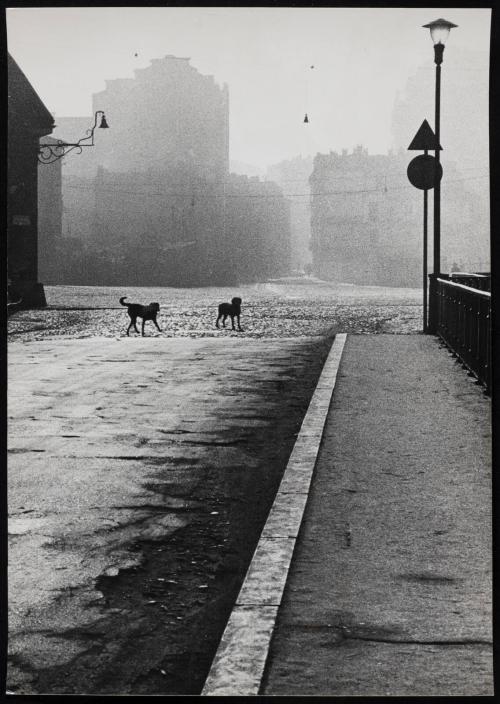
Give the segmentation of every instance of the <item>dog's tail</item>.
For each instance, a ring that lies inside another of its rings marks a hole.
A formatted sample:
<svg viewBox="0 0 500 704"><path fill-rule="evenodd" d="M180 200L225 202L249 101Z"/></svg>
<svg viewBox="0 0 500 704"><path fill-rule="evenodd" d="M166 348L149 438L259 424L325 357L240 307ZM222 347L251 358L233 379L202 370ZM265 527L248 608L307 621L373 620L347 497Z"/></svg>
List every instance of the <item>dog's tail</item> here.
<svg viewBox="0 0 500 704"><path fill-rule="evenodd" d="M121 297L119 300L120 304L124 306L128 306L128 304L124 302L126 298L127 297Z"/></svg>

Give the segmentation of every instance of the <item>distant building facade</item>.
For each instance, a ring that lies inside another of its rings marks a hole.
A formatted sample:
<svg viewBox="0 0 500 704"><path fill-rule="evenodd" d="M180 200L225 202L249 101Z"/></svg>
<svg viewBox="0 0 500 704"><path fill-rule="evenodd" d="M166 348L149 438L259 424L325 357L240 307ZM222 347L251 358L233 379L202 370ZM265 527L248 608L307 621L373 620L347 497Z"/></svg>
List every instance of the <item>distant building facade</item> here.
<svg viewBox="0 0 500 704"><path fill-rule="evenodd" d="M443 148L442 156L455 164L467 176L475 177L488 172L489 145L489 52L468 50L455 46L450 39L445 48L441 84L441 144ZM393 148L406 150L418 128L425 117L434 130L435 90L435 65L431 59L424 65L420 66L406 82L402 90L397 93L393 107L391 128ZM475 190L476 182L471 180L469 186Z"/></svg>
<svg viewBox="0 0 500 704"><path fill-rule="evenodd" d="M280 186L290 204L291 241L290 248L290 264L293 271L303 271L308 268L311 262L311 223L310 190L309 179L312 173L313 161L310 157L305 158L298 156L292 159L283 161L270 167L267 172L266 177Z"/></svg>
<svg viewBox="0 0 500 704"><path fill-rule="evenodd" d="M226 189L226 229L228 240L234 236L236 246L234 246L231 266L235 269L237 280L242 283L247 283L285 276L290 273L292 264L291 225L291 204L283 195L282 189L274 182L260 181L258 177L253 177L231 174Z"/></svg>
<svg viewBox="0 0 500 704"><path fill-rule="evenodd" d="M441 156L444 172L441 188L442 216L442 246L444 255L462 269L488 271L490 267L489 137L489 53L461 48L449 41L446 46L442 71L441 94ZM434 81L435 65L430 59L427 64L419 67L396 96L392 117L392 140L394 149L405 151L425 117L434 129ZM458 227L457 214L463 219L463 227ZM409 157L417 154L408 152Z"/></svg>
<svg viewBox="0 0 500 704"><path fill-rule="evenodd" d="M150 67L135 71L135 78L106 81L106 90L93 96L93 109L105 111L110 130L95 130L95 147L65 157L63 167L63 219L59 258L66 268L60 275L60 283L111 284L185 286L230 283L240 280L257 280L290 269L290 226L289 207L278 187L253 179L229 174L228 90L226 85L219 87L211 76L204 76L191 66L188 59L167 56L153 61ZM93 123L93 118L57 118L56 137L73 142L81 138ZM78 267L75 256L84 260Z"/></svg>
<svg viewBox="0 0 500 704"><path fill-rule="evenodd" d="M13 298L21 297L25 306L30 307L43 306L46 302L42 284L38 281L38 159L40 138L44 137L52 132L54 122L53 118L13 58L8 54L8 138L7 161L7 241L8 275L10 282L9 295Z"/></svg>
<svg viewBox="0 0 500 704"><path fill-rule="evenodd" d="M164 171L171 168L188 167L207 180L219 180L229 170L229 130L228 121L229 99L227 85L219 86L212 76L202 75L189 63L189 59L168 55L162 59L153 59L149 67L134 70L135 78L106 80L106 89L93 95L92 115L98 110L104 110L111 129L104 134L96 130L98 149L88 149L78 164L74 158L65 162L65 173L81 176L95 174L99 166L110 171L122 172L137 171ZM93 124L93 118L71 118L59 117L54 135L71 141L85 135L85 130Z"/></svg>
<svg viewBox="0 0 500 704"><path fill-rule="evenodd" d="M409 183L406 172L408 164L414 154L402 151L385 155L369 155L367 150L358 145L351 154L344 149L342 153L318 154L314 160L314 168L311 177L311 215L313 272L321 278L349 283L392 286L420 286L422 281L423 243L423 192L415 188ZM477 196L466 188L454 164L443 162L446 177L442 183L442 271L448 271L457 262L463 262L464 268L488 258L488 247L481 248L474 236L477 207ZM429 233L428 268L432 272L432 220L429 214Z"/></svg>
<svg viewBox="0 0 500 704"><path fill-rule="evenodd" d="M135 172L119 173L100 168L95 178L87 179L72 177L66 185L77 193L78 208L73 211L74 221L84 223L83 229L79 225L77 238L70 229L60 243L60 257L65 263L65 270L60 272L60 283L120 285L197 286L235 284L262 280L287 274L290 269L290 207L276 184L231 174L218 183L192 179L189 173L172 170L152 178L151 173Z"/></svg>

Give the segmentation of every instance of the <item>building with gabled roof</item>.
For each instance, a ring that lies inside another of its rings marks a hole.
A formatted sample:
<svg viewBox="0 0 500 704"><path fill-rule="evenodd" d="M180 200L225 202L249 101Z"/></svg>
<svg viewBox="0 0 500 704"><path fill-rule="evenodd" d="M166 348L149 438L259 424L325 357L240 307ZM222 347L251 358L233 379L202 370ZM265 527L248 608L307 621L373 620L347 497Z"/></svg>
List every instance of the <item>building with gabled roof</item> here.
<svg viewBox="0 0 500 704"><path fill-rule="evenodd" d="M8 275L10 281L9 296L14 300L21 298L25 307L42 306L46 304L43 286L38 280L38 158L40 139L53 131L54 119L12 56L8 53L8 137L7 160L7 241Z"/></svg>

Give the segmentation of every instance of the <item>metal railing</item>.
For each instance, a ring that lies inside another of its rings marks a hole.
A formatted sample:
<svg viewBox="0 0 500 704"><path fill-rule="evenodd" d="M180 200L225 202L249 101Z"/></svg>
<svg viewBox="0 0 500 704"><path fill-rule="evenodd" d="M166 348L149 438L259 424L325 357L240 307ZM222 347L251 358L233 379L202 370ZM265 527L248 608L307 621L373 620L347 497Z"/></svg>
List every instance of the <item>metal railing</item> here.
<svg viewBox="0 0 500 704"><path fill-rule="evenodd" d="M436 332L450 349L456 354L461 361L486 387L486 392L491 393L491 292L482 290L437 276L436 280L435 293L437 297L437 309Z"/></svg>
<svg viewBox="0 0 500 704"><path fill-rule="evenodd" d="M448 276L444 275L440 275L440 278L447 279L460 284L484 291L491 291L491 275L488 273L477 273L457 272L453 272Z"/></svg>

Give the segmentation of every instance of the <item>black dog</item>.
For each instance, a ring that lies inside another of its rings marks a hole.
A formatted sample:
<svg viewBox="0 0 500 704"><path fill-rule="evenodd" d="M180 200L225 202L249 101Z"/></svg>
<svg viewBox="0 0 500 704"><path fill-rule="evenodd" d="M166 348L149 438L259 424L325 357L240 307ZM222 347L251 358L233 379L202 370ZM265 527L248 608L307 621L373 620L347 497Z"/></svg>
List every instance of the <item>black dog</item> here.
<svg viewBox="0 0 500 704"><path fill-rule="evenodd" d="M146 320L152 320L160 333L161 331L157 322L156 317L159 311L160 307L156 301L146 306L134 303L125 303L126 296L125 297L120 298L120 304L128 308L128 313L131 319L131 321L127 330L127 336L129 335L129 331L132 325L137 333L139 332L136 326L136 322L138 317L142 318L142 336L144 336L144 326Z"/></svg>
<svg viewBox="0 0 500 704"><path fill-rule="evenodd" d="M218 317L216 323L216 327L219 328L219 321L222 317L222 324L225 328L225 322L228 316L231 316L232 329L235 330L234 319L236 316L238 325L238 330L242 331L240 324L240 316L242 299L238 297L232 298L231 303L221 303L218 307Z"/></svg>

